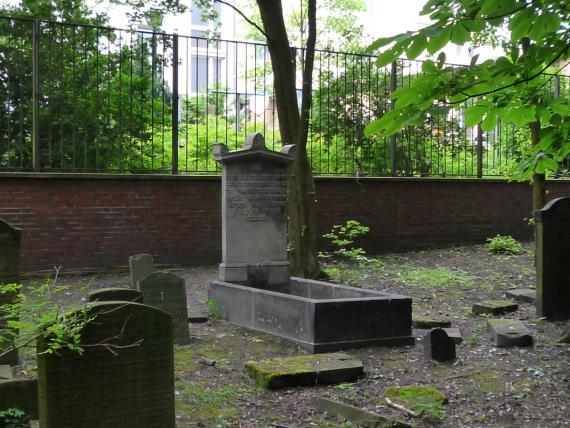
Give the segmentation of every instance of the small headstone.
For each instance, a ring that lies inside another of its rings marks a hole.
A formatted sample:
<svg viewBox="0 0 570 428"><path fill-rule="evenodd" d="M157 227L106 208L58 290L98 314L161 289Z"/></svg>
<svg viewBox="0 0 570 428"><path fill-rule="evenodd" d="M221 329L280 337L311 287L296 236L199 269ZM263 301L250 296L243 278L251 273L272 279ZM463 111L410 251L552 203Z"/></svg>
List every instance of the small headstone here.
<svg viewBox="0 0 570 428"><path fill-rule="evenodd" d="M404 422L389 418L376 413L367 411L351 405L327 398L318 396L314 398L313 405L320 411L326 413L331 416L335 416L340 417L355 424L360 427L371 427L412 428L413 426Z"/></svg>
<svg viewBox="0 0 570 428"><path fill-rule="evenodd" d="M0 284L6 284L19 283L20 279L20 255L21 233L19 229L14 228L0 218ZM18 365L18 351L12 351L0 358L0 364ZM17 292L8 292L4 293L0 293L0 305L13 303L17 296ZM0 312L0 329L6 328L5 321ZM6 345L0 346L0 354L2 351Z"/></svg>
<svg viewBox="0 0 570 428"><path fill-rule="evenodd" d="M518 304L514 302L507 300L487 300L489 301L480 302L472 305L472 313L477 314L487 314L498 315L510 312L516 311L518 308Z"/></svg>
<svg viewBox="0 0 570 428"><path fill-rule="evenodd" d="M431 359L442 362L453 361L456 357L456 346L454 340L448 336L444 330L440 328L436 328L426 333L423 339L424 353L425 357Z"/></svg>
<svg viewBox="0 0 570 428"><path fill-rule="evenodd" d="M145 304L159 309L171 315L173 319L174 339L174 343L180 345L186 345L190 343L190 335L189 330L185 282L183 278L177 276L171 273L161 272L155 272L139 282L140 290L142 291Z"/></svg>
<svg viewBox="0 0 570 428"><path fill-rule="evenodd" d="M550 320L565 320L570 319L570 278L568 262L570 258L570 197L552 199L542 209L535 212L536 228L536 255L535 259L537 271L536 294L536 303L537 315L545 317Z"/></svg>
<svg viewBox="0 0 570 428"><path fill-rule="evenodd" d="M152 255L146 254L137 254L129 257L130 281L130 288L137 290L139 290L139 282L154 272L153 259Z"/></svg>
<svg viewBox="0 0 570 428"><path fill-rule="evenodd" d="M88 305L88 315L95 318L80 330L83 355L68 349L59 349L57 355L42 352L46 349L45 339L38 340L38 379L40 422L41 428L110 427L175 427L174 386L174 370L172 320L168 314L148 306L130 302L104 302Z"/></svg>
<svg viewBox="0 0 570 428"><path fill-rule="evenodd" d="M506 291L506 297L517 301L526 303L535 304L536 300L536 289L511 289Z"/></svg>
<svg viewBox="0 0 570 428"><path fill-rule="evenodd" d="M451 327L451 322L446 320L442 320L424 317L418 316L414 316L412 322L413 328L418 329L428 329L440 327L444 328L445 327Z"/></svg>
<svg viewBox="0 0 570 428"><path fill-rule="evenodd" d="M39 417L38 406L38 382L34 379L11 379L7 380L0 380L0 411L9 408L18 408L24 412L29 417L36 419Z"/></svg>
<svg viewBox="0 0 570 428"><path fill-rule="evenodd" d="M461 344L463 340L463 337L459 329L460 328L456 328L452 327L454 328L443 328L443 329L447 334L455 343L457 345Z"/></svg>
<svg viewBox="0 0 570 428"><path fill-rule="evenodd" d="M260 133L248 135L243 149L229 152L223 144L214 144L214 153L216 161L222 163L222 262L219 267L219 280L229 282L237 282L259 287L270 287L289 282L290 273L287 249L287 198L288 166L294 158L286 151L278 152L267 150L264 139Z"/></svg>
<svg viewBox="0 0 570 428"><path fill-rule="evenodd" d="M338 383L351 381L363 374L363 367L362 362L347 354L341 353L330 353L328 354L305 355L287 358L277 358L260 361L248 361L245 366L246 371L255 381L257 385L272 389L283 387Z"/></svg>
<svg viewBox="0 0 570 428"><path fill-rule="evenodd" d="M487 322L488 327L492 334L497 347L528 346L532 346L533 342L533 338L532 333L521 321L512 319L488 319Z"/></svg>
<svg viewBox="0 0 570 428"><path fill-rule="evenodd" d="M128 288L118 288L104 288L92 291L88 293L88 301L90 302L117 301L130 301L139 303L143 303L143 295L141 291L136 290Z"/></svg>

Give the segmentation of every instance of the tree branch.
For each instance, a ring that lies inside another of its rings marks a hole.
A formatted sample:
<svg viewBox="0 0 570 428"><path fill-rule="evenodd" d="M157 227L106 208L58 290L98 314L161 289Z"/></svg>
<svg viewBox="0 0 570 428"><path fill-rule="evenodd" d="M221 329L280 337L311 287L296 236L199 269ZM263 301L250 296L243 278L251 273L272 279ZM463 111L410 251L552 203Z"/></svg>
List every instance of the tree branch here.
<svg viewBox="0 0 570 428"><path fill-rule="evenodd" d="M247 17L244 13L232 4L226 1L222 0L214 0L214 1L225 5L229 7L239 14L244 20L254 27L266 37L266 39L269 39L269 37L265 31L258 25L253 21Z"/></svg>

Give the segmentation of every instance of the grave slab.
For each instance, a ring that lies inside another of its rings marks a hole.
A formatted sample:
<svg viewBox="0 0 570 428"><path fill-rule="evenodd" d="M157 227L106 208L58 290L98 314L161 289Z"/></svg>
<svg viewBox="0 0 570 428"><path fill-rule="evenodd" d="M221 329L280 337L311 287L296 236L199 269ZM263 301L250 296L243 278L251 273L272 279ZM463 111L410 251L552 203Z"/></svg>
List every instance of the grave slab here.
<svg viewBox="0 0 570 428"><path fill-rule="evenodd" d="M456 345L454 340L448 336L444 329L436 328L429 331L423 338L424 354L426 358L442 362L453 361L456 357Z"/></svg>
<svg viewBox="0 0 570 428"><path fill-rule="evenodd" d="M535 304L536 300L536 289L511 289L506 291L506 297L517 301L526 303Z"/></svg>
<svg viewBox="0 0 570 428"><path fill-rule="evenodd" d="M129 278L130 288L137 290L139 290L139 282L154 272L153 259L152 255L148 254L137 254L129 257L129 262L130 276Z"/></svg>
<svg viewBox="0 0 570 428"><path fill-rule="evenodd" d="M487 324L488 328L491 332L495 341L497 347L503 347L522 346L520 347L532 346L533 342L533 338L532 333L521 321L512 319L488 319Z"/></svg>
<svg viewBox="0 0 570 428"><path fill-rule="evenodd" d="M295 386L313 386L317 384L324 384L339 383L351 381L363 374L363 367L362 362L347 354L341 353L329 353L331 354L307 355L285 358L277 358L259 361L250 361L246 363L245 368L249 376L253 378L257 385L272 389Z"/></svg>
<svg viewBox="0 0 570 428"><path fill-rule="evenodd" d="M448 328L443 328L443 329L447 334L455 343L457 345L461 344L463 341L463 337L459 329L460 328L455 328L452 327Z"/></svg>
<svg viewBox="0 0 570 428"><path fill-rule="evenodd" d="M536 254L535 258L537 271L536 294L536 303L537 315L545 317L550 320L570 320L570 279L568 263L570 259L570 197L564 197L551 200L541 209L535 212L536 228Z"/></svg>
<svg viewBox="0 0 570 428"><path fill-rule="evenodd" d="M404 422L389 418L376 413L367 411L354 406L343 403L342 402L323 397L315 397L313 401L313 406L320 411L332 416L340 417L355 424L359 427L366 428L411 428L414 426Z"/></svg>
<svg viewBox="0 0 570 428"><path fill-rule="evenodd" d="M440 327L444 328L451 327L451 323L450 321L431 318L419 316L413 316L412 323L413 328L418 329L428 329Z"/></svg>
<svg viewBox="0 0 570 428"><path fill-rule="evenodd" d="M145 304L161 310L171 315L173 319L174 337L174 343L180 345L186 345L190 343L185 281L184 279L171 273L165 272L155 272L139 282L140 290L142 291Z"/></svg>
<svg viewBox="0 0 570 428"><path fill-rule="evenodd" d="M498 315L518 310L518 304L512 301L508 300L489 300L473 304L472 309L473 314L487 314Z"/></svg>
<svg viewBox="0 0 570 428"><path fill-rule="evenodd" d="M20 409L33 419L37 419L39 416L38 405L38 384L36 379L10 379L8 380L0 380L0 410L12 407L16 407Z"/></svg>
<svg viewBox="0 0 570 428"><path fill-rule="evenodd" d="M174 366L172 320L168 314L155 308L131 302L98 302L88 305L88 315L95 318L80 330L82 344L86 345L83 355L65 348L58 351L58 355L44 353L46 346L45 338L38 339L38 383L41 428L73 428L122 427L131 428L154 427L175 428L174 387Z"/></svg>
<svg viewBox="0 0 570 428"><path fill-rule="evenodd" d="M143 303L143 295L140 291L129 288L111 287L107 288L104 288L92 291L88 293L88 302L105 301L130 301L139 303Z"/></svg>

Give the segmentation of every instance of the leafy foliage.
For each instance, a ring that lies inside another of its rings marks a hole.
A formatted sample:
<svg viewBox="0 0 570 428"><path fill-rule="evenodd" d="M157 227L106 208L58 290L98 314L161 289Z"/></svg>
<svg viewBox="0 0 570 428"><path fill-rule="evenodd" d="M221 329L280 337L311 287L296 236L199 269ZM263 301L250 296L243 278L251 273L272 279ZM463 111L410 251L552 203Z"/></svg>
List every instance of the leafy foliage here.
<svg viewBox="0 0 570 428"><path fill-rule="evenodd" d="M24 428L29 427L29 419L23 411L18 408L8 408L0 411L0 427L7 428Z"/></svg>
<svg viewBox="0 0 570 428"><path fill-rule="evenodd" d="M353 247L354 240L359 237L368 233L370 228L362 225L357 220L349 220L343 225L335 225L329 233L323 235L323 237L329 239L335 249L333 251L326 253L320 253L319 256L326 259L335 258L342 260L351 260L356 261L365 259L365 250L359 247Z"/></svg>
<svg viewBox="0 0 570 428"><path fill-rule="evenodd" d="M493 253L508 254L517 254L521 253L523 248L520 243L510 236L503 236L498 234L495 237L487 239L487 247L489 251Z"/></svg>
<svg viewBox="0 0 570 428"><path fill-rule="evenodd" d="M570 154L570 104L568 100L555 98L541 90L545 83L540 78L544 72L553 68L554 73L560 73L570 55L570 32L568 28L570 13L565 0L547 0L527 1L507 0L499 2L495 0L428 0L422 11L422 15L428 15L434 23L424 28L377 40L369 46L370 52L383 48L376 63L380 68L394 61L404 52L409 59L414 59L424 52L434 55L450 42L463 45L475 35L507 28L510 35L507 51L504 56L477 64L477 57L473 58L471 66L455 70L445 64L445 53L440 53L436 60L427 60L422 67L423 73L408 87L400 88L391 95L396 108L368 125L366 135L388 135L399 131L408 125L422 123L435 113L463 106L467 100L475 100L465 111L467 126L480 125L484 132L494 129L498 120L518 126L540 123L542 127L540 141L520 163L517 175L523 179L534 173L543 173L547 170L556 171L560 160ZM552 80L552 76L546 76L547 81Z"/></svg>

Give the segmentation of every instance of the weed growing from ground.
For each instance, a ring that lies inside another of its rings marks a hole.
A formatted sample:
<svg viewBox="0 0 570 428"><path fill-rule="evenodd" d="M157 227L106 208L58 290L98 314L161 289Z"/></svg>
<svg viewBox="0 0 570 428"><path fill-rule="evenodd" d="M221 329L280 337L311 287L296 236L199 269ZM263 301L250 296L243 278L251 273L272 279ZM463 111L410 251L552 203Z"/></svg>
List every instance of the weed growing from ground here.
<svg viewBox="0 0 570 428"><path fill-rule="evenodd" d="M492 238L488 238L486 246L489 251L493 253L502 254L517 254L521 253L523 248L521 244L510 236L497 235Z"/></svg>
<svg viewBox="0 0 570 428"><path fill-rule="evenodd" d="M436 268L412 268L408 269L395 279L399 282L411 286L428 289L443 288L447 288L453 285L461 285L467 287L474 285L474 277L462 271L441 267Z"/></svg>

